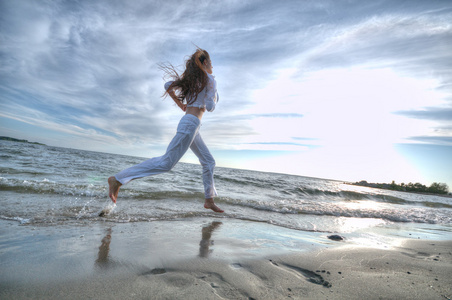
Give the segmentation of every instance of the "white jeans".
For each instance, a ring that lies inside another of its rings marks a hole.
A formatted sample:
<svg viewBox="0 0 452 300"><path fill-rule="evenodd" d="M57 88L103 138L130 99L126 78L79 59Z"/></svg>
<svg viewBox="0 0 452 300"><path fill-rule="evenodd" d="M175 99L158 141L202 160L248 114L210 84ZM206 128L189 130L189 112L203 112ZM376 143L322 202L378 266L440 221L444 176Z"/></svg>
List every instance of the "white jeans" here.
<svg viewBox="0 0 452 300"><path fill-rule="evenodd" d="M198 158L203 168L203 181L205 193L205 198L212 198L217 195L214 184L213 173L215 165L215 161L201 137L199 133L199 129L201 125L200 120L195 116L187 113L180 121L177 128L177 132L167 148L166 153L162 156L149 159L139 164L126 169L115 175L115 178L123 185L135 179L170 171L182 157L189 147Z"/></svg>

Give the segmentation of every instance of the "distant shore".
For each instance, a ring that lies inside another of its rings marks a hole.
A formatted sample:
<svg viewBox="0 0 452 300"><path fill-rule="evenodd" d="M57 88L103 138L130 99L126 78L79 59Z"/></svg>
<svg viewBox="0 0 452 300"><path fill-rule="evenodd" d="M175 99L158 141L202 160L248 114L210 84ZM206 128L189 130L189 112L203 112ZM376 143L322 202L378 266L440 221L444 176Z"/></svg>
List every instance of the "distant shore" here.
<svg viewBox="0 0 452 300"><path fill-rule="evenodd" d="M26 143L40 145L46 145L41 143L35 142L31 142L27 140L23 139L18 139L4 136L0 136L0 140L4 140L16 142Z"/></svg>
<svg viewBox="0 0 452 300"><path fill-rule="evenodd" d="M401 183L400 185L395 183L394 180L391 184L385 183L370 183L364 180L357 182L353 183L349 182L345 184L375 188L384 189L404 192L420 194L440 196L452 198L452 194L450 193L446 184L434 183L429 187L427 187L419 183L413 184L411 183L407 184Z"/></svg>

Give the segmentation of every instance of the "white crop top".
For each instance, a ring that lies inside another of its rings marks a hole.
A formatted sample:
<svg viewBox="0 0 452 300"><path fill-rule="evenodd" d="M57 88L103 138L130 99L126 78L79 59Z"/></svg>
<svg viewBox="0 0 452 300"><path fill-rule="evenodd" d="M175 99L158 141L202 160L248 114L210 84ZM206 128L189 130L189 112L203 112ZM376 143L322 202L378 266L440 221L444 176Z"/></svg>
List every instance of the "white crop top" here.
<svg viewBox="0 0 452 300"><path fill-rule="evenodd" d="M215 108L216 104L219 100L219 96L217 90L216 82L213 75L208 74L208 80L207 84L203 90L199 93L196 100L191 104L186 107L191 107L206 108L207 111L212 112ZM174 81L170 81L165 83L165 89L166 91L173 82ZM191 99L186 99L188 104Z"/></svg>

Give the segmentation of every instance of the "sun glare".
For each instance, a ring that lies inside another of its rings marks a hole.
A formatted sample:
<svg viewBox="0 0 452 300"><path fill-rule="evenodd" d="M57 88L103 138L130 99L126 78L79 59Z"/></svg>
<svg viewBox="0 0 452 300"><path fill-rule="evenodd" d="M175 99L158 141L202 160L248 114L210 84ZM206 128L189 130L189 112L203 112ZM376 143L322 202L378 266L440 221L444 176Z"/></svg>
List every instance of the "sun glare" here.
<svg viewBox="0 0 452 300"><path fill-rule="evenodd" d="M243 112L243 114L275 114L272 118L253 118L248 123L255 133L253 137L247 137L242 149L257 150L283 150L292 152L274 158L258 159L249 161L247 167L260 169L267 168L276 171L330 178L342 178L346 180L424 180L419 174L394 148L395 143L406 142L408 137L429 135L435 122L407 118L394 113L403 110L412 110L441 103L442 95L435 89L438 85L437 81L412 78L401 75L390 69L355 68L324 70L297 76L297 69L287 69L279 71L276 78L252 94L255 105ZM301 116L296 118L286 118L278 115L290 113ZM293 145L301 141L306 145Z"/></svg>
<svg viewBox="0 0 452 300"><path fill-rule="evenodd" d="M438 85L437 81L412 78L402 76L390 69L356 68L324 70L306 74L300 77L295 77L297 69L287 69L279 71L276 78L270 82L263 88L255 91L252 97L255 105L245 110L242 114L274 114L275 118L271 120L262 120L256 119L249 122L256 134L256 139L262 141L272 141L291 142L293 137L311 138L321 145L387 145L399 142L408 137L425 135L429 134L434 122L414 120L397 115L396 111L417 109L427 106L441 104L442 95L435 89ZM277 114L295 113L304 116L301 118L279 118Z"/></svg>

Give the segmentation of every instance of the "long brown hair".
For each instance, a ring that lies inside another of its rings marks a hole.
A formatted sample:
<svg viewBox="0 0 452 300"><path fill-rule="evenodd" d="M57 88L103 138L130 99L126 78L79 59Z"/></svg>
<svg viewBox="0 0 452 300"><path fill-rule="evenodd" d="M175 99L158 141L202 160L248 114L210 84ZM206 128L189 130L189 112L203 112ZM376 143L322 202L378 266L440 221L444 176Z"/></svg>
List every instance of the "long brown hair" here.
<svg viewBox="0 0 452 300"><path fill-rule="evenodd" d="M203 63L210 60L210 57L207 51L199 48L186 60L185 67L185 71L180 76L172 64L160 64L159 68L165 72L165 78L170 78L174 81L165 92L164 96L168 95L168 90L175 89L176 97L182 102L187 101L187 105L196 101L197 97L207 84L208 80L208 76L204 68Z"/></svg>

